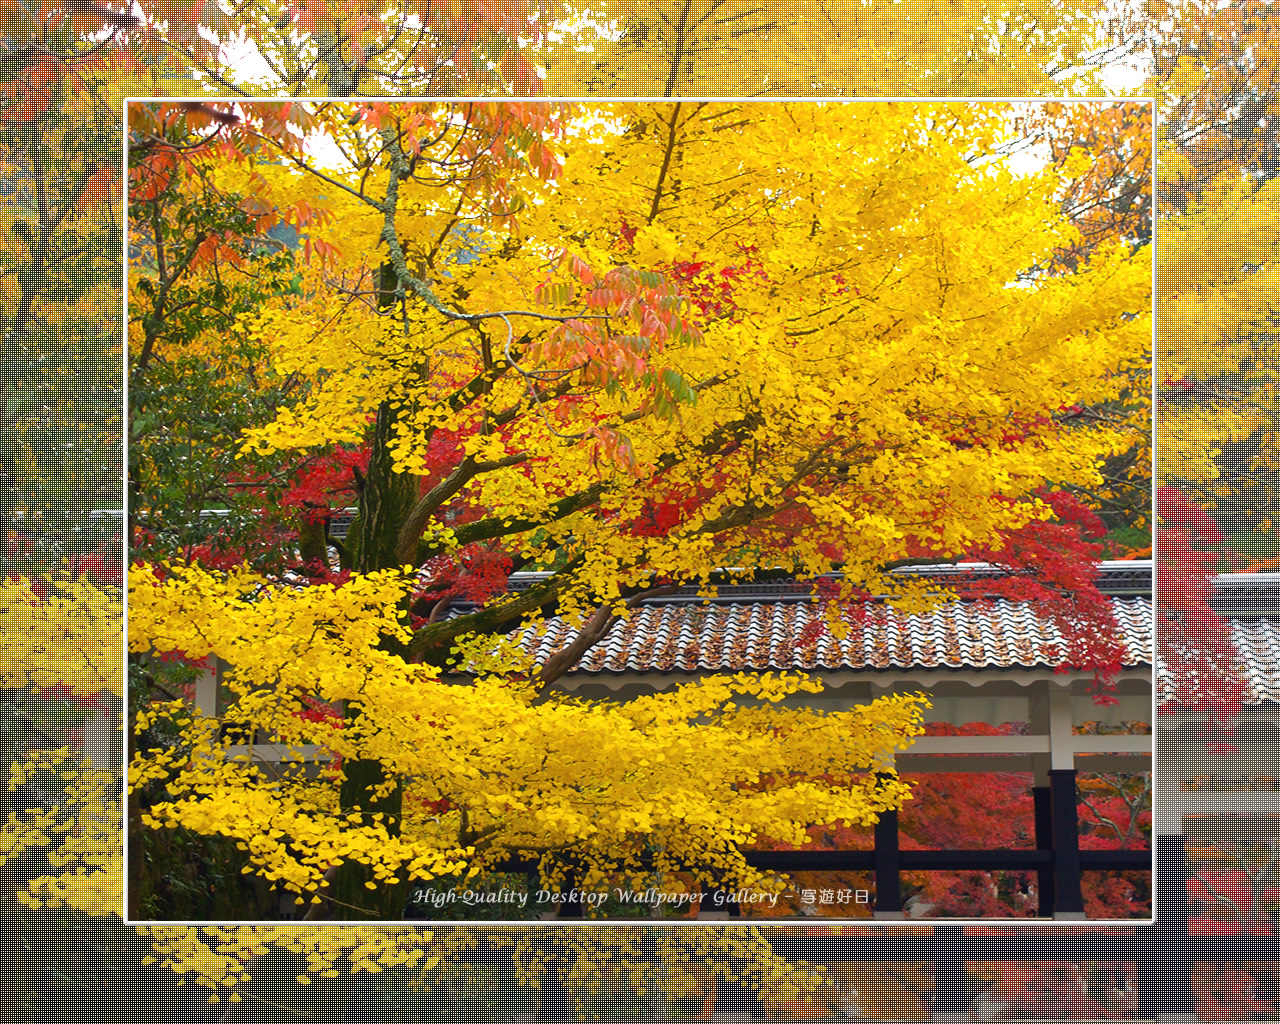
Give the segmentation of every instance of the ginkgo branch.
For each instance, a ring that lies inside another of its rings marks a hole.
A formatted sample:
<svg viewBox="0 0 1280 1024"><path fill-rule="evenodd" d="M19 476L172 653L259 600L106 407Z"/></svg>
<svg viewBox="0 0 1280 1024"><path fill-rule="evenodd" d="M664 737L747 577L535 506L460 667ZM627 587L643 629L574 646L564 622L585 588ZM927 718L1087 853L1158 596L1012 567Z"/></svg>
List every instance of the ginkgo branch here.
<svg viewBox="0 0 1280 1024"><path fill-rule="evenodd" d="M529 453L519 452L496 460L478 461L472 456L465 457L452 472L418 501L406 517L397 537L397 554L406 564L416 553L419 539L428 519L473 479L483 474L521 464L529 459Z"/></svg>
<svg viewBox="0 0 1280 1024"><path fill-rule="evenodd" d="M545 661L537 673L536 680L544 688L567 672L585 654L605 637L622 617L616 610L614 605L601 605L582 626L572 641ZM666 586L641 591L623 602L626 609L633 609L644 600L676 593L679 588L672 586Z"/></svg>

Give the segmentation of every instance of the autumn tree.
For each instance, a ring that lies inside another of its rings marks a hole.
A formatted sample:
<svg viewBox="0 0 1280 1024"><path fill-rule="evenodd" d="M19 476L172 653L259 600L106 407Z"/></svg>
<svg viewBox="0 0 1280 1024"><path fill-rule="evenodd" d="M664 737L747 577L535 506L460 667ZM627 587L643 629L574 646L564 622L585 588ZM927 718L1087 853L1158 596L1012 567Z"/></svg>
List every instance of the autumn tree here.
<svg viewBox="0 0 1280 1024"><path fill-rule="evenodd" d="M1278 551L1274 535L1276 425L1273 292L1276 252L1277 185L1273 165L1275 96L1274 14L1266 4L1240 3L1218 10L1192 3L1177 7L1181 32L1157 34L1152 88L1162 105L1159 282L1158 363L1160 499L1164 541L1160 563L1161 655L1170 672L1164 707L1196 711L1230 722L1248 695L1225 620L1210 606L1215 572L1263 562Z"/></svg>
<svg viewBox="0 0 1280 1024"><path fill-rule="evenodd" d="M105 554L100 549L118 529L109 518L91 522L87 511L118 504L119 386L114 377L110 339L97 310L116 293L103 279L118 270L121 227L119 212L103 203L119 186L119 171L112 164L113 113L97 98L82 93L69 98L63 113L50 108L64 86L51 60L24 76L10 74L0 81L0 161L5 182L0 260L0 346L5 372L0 380L0 536L8 569L32 574L63 569L67 562ZM94 562L98 583L107 582L101 563Z"/></svg>
<svg viewBox="0 0 1280 1024"><path fill-rule="evenodd" d="M197 174L176 175L135 202L130 303L133 325L129 380L132 409L129 440L130 532L151 554L198 551L215 558L220 545L257 538L261 547L276 507L311 465L259 466L236 457L235 442L241 430L268 420L282 401L302 387L298 375L275 375L264 347L236 331L237 322L270 301L301 302L305 270L295 249L301 214L294 209L280 212L277 223L266 227L252 212L255 197L225 192L216 181ZM200 517L203 510L218 510L216 517ZM145 522L136 516L145 507Z"/></svg>
<svg viewBox="0 0 1280 1024"><path fill-rule="evenodd" d="M1155 42L1152 88L1162 104L1158 346L1160 421L1161 591L1160 651L1172 684L1162 696L1168 711L1187 711L1231 726L1254 695L1240 666L1228 622L1211 604L1217 571L1270 567L1276 554L1276 329L1274 303L1278 201L1276 170L1277 82L1276 15L1270 4L1245 1L1221 6L1191 2L1170 5ZM1263 837L1227 828L1214 843L1189 843L1185 868L1192 930L1202 935L1268 933L1274 928L1272 855ZM1197 967L1191 979L1199 1013L1209 1018L1270 1013L1273 978L1268 965L1226 961ZM1204 745L1210 772L1223 745ZM1170 784L1197 787L1205 780L1181 778Z"/></svg>
<svg viewBox="0 0 1280 1024"><path fill-rule="evenodd" d="M1267 4L1241 3L1216 12L1187 4L1183 19L1188 32L1160 38L1156 71L1163 104L1163 242L1159 255L1165 314L1160 323L1161 395L1166 427L1162 435L1162 481L1215 515L1243 553L1273 555L1269 509L1274 502L1274 321L1268 297L1273 292L1278 187L1275 172L1275 16Z"/></svg>
<svg viewBox="0 0 1280 1024"><path fill-rule="evenodd" d="M118 109L79 78L99 70L114 41L108 29L95 51L80 44L87 27L67 12L33 12L22 4L0 6L4 37L0 67L0 361L0 614L5 655L0 661L0 751L7 769L0 796L0 883L4 904L0 941L19 961L0 983L0 1004L21 1007L41 970L30 950L97 943L103 931L88 919L120 884L118 773L111 764L85 765L87 722L118 724L119 674L109 651L91 649L102 635L120 634L119 620L106 612L112 587L120 587L120 522L109 513L120 505L121 385L117 369L118 337L109 309L118 305L122 219L115 199L120 190ZM32 908L46 903L75 910L32 914Z"/></svg>
<svg viewBox="0 0 1280 1024"><path fill-rule="evenodd" d="M138 4L131 6L77 2L53 7L13 3L4 7L5 53L1 75L7 124L21 123L25 142L35 133L55 158L85 139L86 111L98 103L109 127L99 148L85 150L95 169L105 171L86 191L87 207L100 221L111 218L118 149L120 96L260 90L266 92L318 90L331 95L336 77L321 77L317 51L304 26L293 43L297 15L278 9L239 6L235 25L219 4ZM150 940L140 933L72 916L68 941L59 945L65 918L52 910L23 923L29 930L28 955L18 958L5 981L19 978L18 966L38 965L45 975L30 1007L91 1004L96 1011L113 1016L112 1005L137 1015L137 951ZM226 931L180 930L154 934L155 942L168 944L162 957L217 988L229 966L253 963L263 944L283 944L318 952L343 969L366 965L369 945L388 933L357 936L353 929L340 932L351 942L334 943L334 931L298 936L238 929ZM441 54L467 54L466 41L487 41L489 29L461 25L455 36L433 23L428 28L399 19L387 19L388 31L377 47L398 35L400 50L385 48L369 64L393 70L403 52L408 76L388 81L390 91L440 91L453 71L488 70L483 61L460 60L442 72ZM105 390L119 386L112 350L120 342L112 327L118 322L118 269L101 259L78 280L91 283L76 312L99 328L85 334L85 353L95 359L108 356ZM271 34L290 43L300 53L294 70L253 86L247 79L253 64L229 45L241 28L253 39ZM10 567L29 572L41 571L60 558L55 545L68 540L45 521L27 535L33 547L24 555L7 552ZM49 420L37 405L40 425L58 445L79 443L80 405L42 401L55 413ZM51 321L44 366L59 370L75 364L72 352L57 342L77 332L75 322ZM38 248L17 246L12 236L7 282L38 263ZM184 991L154 984L144 973L141 978L155 1014ZM409 945L427 938L420 932L388 938L384 962L401 963ZM78 647L58 642L45 651L51 679L59 664L78 663ZM85 471L113 477L116 459L107 452L84 459ZM903 19L897 9L885 22L884 38L897 38ZM788 53L801 66L818 67L807 46ZM113 902L84 903L89 914L115 913ZM464 4L462 13L484 18L492 8ZM93 251L107 255L119 250L97 239ZM119 544L118 533L107 527L100 538L109 544ZM5 1000L6 1006L27 1007L28 992L23 989L21 999ZM746 57L726 62L734 73L742 73ZM95 976L85 974L87 950L93 952ZM950 17L950 10L929 15L932 26ZM18 482L28 484L27 464L19 461ZM58 604L51 613L66 624L72 621ZM362 73L358 88L368 90L375 79ZM110 638L91 633L88 639L109 646ZM350 57L356 49L346 36L341 44ZM86 540L86 531L69 535L78 544ZM69 877L75 873L74 862L59 869ZM938 92L940 78L920 91ZM92 551L98 542L92 539L79 550ZM916 92L916 82L905 82L905 91ZM432 5L432 14L455 8ZM644 61L652 51L633 50ZM5 913L7 924L21 915ZM318 991L320 984L294 994ZM62 177L59 188L75 182ZM49 450L37 444L35 454ZM46 378L32 377L42 387Z"/></svg>
<svg viewBox="0 0 1280 1024"><path fill-rule="evenodd" d="M1015 144L1018 152L1037 145L1048 151L1054 163L1062 167L1065 180L1060 208L1079 232L1077 241L1056 251L1044 266L1050 272L1070 272L1098 246L1123 243L1150 256L1153 221L1153 128L1150 107L1130 103L1088 104L1048 102L1027 105L1018 116L1023 135ZM1102 485L1070 489L1096 513L1105 532L1106 557L1120 557L1133 550L1150 552L1152 533L1152 442L1150 404L1152 366L1149 360L1131 367L1128 386L1114 401L1073 410L1079 419L1107 422L1128 432L1131 442L1125 451L1108 459L1102 468Z"/></svg>
<svg viewBox="0 0 1280 1024"><path fill-rule="evenodd" d="M509 95L686 96L1040 96L1104 94L1099 72L1107 62L1132 55L1134 44L1121 22L1096 0L1054 4L1017 2L995 9L975 3L928 3L910 8L881 1L856 6L794 2L783 12L756 2L713 0L645 2L534 0L448 4L409 2L379 12L335 0L301 3L261 0L236 6L234 17L218 5L177 5L147 0L130 8L81 1L58 26L81 51L95 52L83 39L106 28L119 48L118 74L133 80L120 94L279 96ZM40 19L14 4L10 36L44 48Z"/></svg>
<svg viewBox="0 0 1280 1024"><path fill-rule="evenodd" d="M306 245L328 274L305 307L267 305L239 328L271 345L277 372L307 371L314 386L273 422L244 432L241 450L261 454L371 445L366 466L352 468L360 511L340 552L343 579L294 592L176 564L133 576L134 647L219 655L236 666L237 712L291 742L316 742L342 757L335 781L305 784L281 805L196 717L181 727L199 755L191 768L159 755L136 767L140 779L165 776L173 799L152 809L150 821L226 830L218 799L257 800L278 825L264 836L246 815L240 840L267 875L310 895L332 861L339 904L356 903L362 885L495 864L495 857L538 852L549 878L564 872L551 855L560 845L577 849L579 877L653 857L707 872L677 835L703 812L729 816L697 839L728 878L739 841L800 826L791 804L804 791L812 819L864 818L901 792L847 772L882 755L834 739L844 717L734 708L739 693L775 700L806 682L736 679L603 709L564 704L549 686L644 593L675 580L713 584L721 565L764 566L811 577L838 565L850 590L887 590L909 606L929 599L888 573L898 564L957 556L1053 514L1037 490L1046 479L1087 482L1122 442L1116 430L1062 418L1064 405L1107 398L1139 355L1146 277L1124 246L1102 246L1075 275L1017 276L1073 235L1059 212L1057 173L1017 174L990 163L990 147L1011 129L999 107L749 107L676 104L575 112L552 107L328 107L316 113L351 169L323 168L295 147L288 158L304 175L256 173L263 210L301 182L342 224L342 239L317 216ZM652 793L677 785L644 750L680 748L672 727L716 708L732 742L701 745L727 753L698 776L699 794L631 804L625 779ZM211 137L172 149L169 111L142 111L135 144L154 153L134 169L134 187L145 197L202 147L210 159L255 129L210 123ZM553 611L581 620L580 639L539 665L492 658L492 637ZM527 756L570 768L578 729L609 753L568 773L613 782L609 801L520 765ZM738 755L779 782L744 797ZM881 708L886 738L911 730L910 708ZM548 574L513 594L502 583L517 567ZM344 709L339 718L299 716L305 697ZM432 681L461 667L476 678L467 689ZM971 226L1005 223L1013 245ZM802 779L834 770L823 795ZM446 750L475 749L467 763L449 766ZM972 349L977 327L1000 348ZM716 811L717 785L739 792ZM468 767L497 760L511 776ZM803 757L784 739L808 736Z"/></svg>
<svg viewBox="0 0 1280 1024"><path fill-rule="evenodd" d="M806 2L790 4L783 10L748 0L640 3L597 0L589 3L563 5L556 13L565 17L565 27L534 52L549 95L650 96L954 96L1083 94L1094 86L1103 53L1113 58L1129 47L1099 6L1090 2L1051 5L1015 3L997 10L974 3L917 5L906 15L891 3L848 5Z"/></svg>

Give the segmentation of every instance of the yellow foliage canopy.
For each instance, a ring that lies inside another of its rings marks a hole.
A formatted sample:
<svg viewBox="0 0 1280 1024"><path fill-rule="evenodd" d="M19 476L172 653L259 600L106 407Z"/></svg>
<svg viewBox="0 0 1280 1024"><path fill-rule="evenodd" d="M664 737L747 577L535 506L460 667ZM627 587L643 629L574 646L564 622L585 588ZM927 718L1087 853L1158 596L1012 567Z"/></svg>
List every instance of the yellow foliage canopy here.
<svg viewBox="0 0 1280 1024"><path fill-rule="evenodd" d="M149 809L145 823L230 835L241 841L262 875L297 893L314 893L329 865L346 859L368 863L383 884L403 872L416 879L481 871L508 856L573 848L590 856L594 866L577 884L601 884L616 870L639 870L644 849L660 843L659 867L715 863L708 880L761 883L734 849L764 834L802 845L805 826L816 819L868 823L906 797L905 784L878 779L869 769L885 765L919 733L923 697L884 698L862 709L831 715L774 706L791 693L821 689L814 681L794 676L717 677L622 704L598 704L554 696L535 703L533 691L491 674L464 685L442 679L437 668L412 664L378 647L382 635L400 632L398 599L408 582L391 574L367 574L346 585L271 590L245 600L258 581L244 574L219 575L177 567L163 584L142 567L131 573L131 648L179 649L194 657L213 654L235 664L236 715L269 732L301 761L316 746L341 759L378 759L404 778L406 814L398 836L380 814L363 815L341 808L330 777L309 778L295 766L279 778L183 703L153 704L135 722L141 730L166 717L182 731L178 745L138 757L130 777L135 787L166 778L169 799ZM357 718L305 717L309 700L362 709Z"/></svg>
<svg viewBox="0 0 1280 1024"><path fill-rule="evenodd" d="M1075 276L1022 275L1073 236L1056 207L1057 172L1017 174L990 155L1009 128L1000 109L957 104L860 106L671 104L595 108L557 140L527 143L530 154L558 147L551 181L528 172L503 185L520 215L485 228L481 200L421 171L398 187L396 210L374 209L380 195L339 214L347 250L369 264L346 271L349 282L370 280L390 216L408 268L428 282L435 303L465 296L465 320L410 301L392 317L328 292L310 310L266 309L245 328L272 342L280 371L323 374L311 397L245 438L260 453L356 441L384 402L389 409L387 449L397 469L455 489L488 512L488 535L518 534L525 559L586 557L595 603L650 574L695 577L711 564L766 564L815 574L838 560L852 583L885 586L881 568L928 552L944 558L1047 513L1027 496L1046 482L1096 484L1098 462L1128 442L1114 429L1070 429L1054 413L1114 397L1147 347L1150 270L1121 244L1107 245ZM697 495L696 512L661 537L626 529L652 501ZM416 543L437 513L424 497L388 566L418 561ZM636 280L646 272L691 294L678 323L662 322L663 290ZM581 515L563 512L589 485L601 489ZM365 171L365 192L386 189L386 167ZM552 323L490 312L512 308L564 320ZM432 446L459 437L444 466Z"/></svg>
<svg viewBox="0 0 1280 1024"><path fill-rule="evenodd" d="M266 303L238 327L270 348L277 373L303 375L312 386L270 422L243 432L242 450L282 457L368 444L358 515L342 556L351 577L291 590L243 569L224 574L176 564L131 572L130 650L214 654L235 666L233 718L291 747L323 747L342 760L316 778L297 767L275 776L182 702L144 710L138 728L167 718L182 740L136 759L132 783L167 787L144 821L236 837L263 876L304 895L318 894L332 865L360 865L368 888L491 868L510 856L538 855L544 878L561 879L560 851L574 851L578 885L602 884L614 872L686 869L706 883L775 885L748 868L738 848L762 836L802 844L806 824L869 820L907 797L903 784L874 774L918 734L921 698L888 699L833 715L778 704L821 684L791 677L708 679L623 704L581 704L549 687L581 652L567 649L540 667L491 656L500 635L555 606L597 640L648 587L667 581L706 584L728 565L813 576L839 565L848 586L889 593L908 606L935 598L889 574L910 560L957 557L1051 513L1038 488L1098 483L1100 462L1130 445L1122 430L1062 413L1117 397L1146 353L1149 268L1120 241L1097 245L1072 275L1048 272L1054 253L1077 239L1060 210L1065 180L1057 169L1019 170L1000 156L1014 128L1010 106L692 103L574 107L423 104L317 108L310 128L327 136L325 165L292 147L251 169L210 146L201 157L258 206L326 209L308 220L305 245L324 270L304 295ZM486 558L546 573L522 594L482 593L474 610L444 614ZM455 675L463 648L490 658L465 684Z"/></svg>
<svg viewBox="0 0 1280 1024"><path fill-rule="evenodd" d="M1161 99L1161 208L1157 254L1161 312L1158 326L1159 380L1162 405L1159 459L1162 483L1178 488L1206 507L1258 516L1254 524L1266 522L1265 507L1274 501L1280 443L1275 402L1276 368L1274 300L1280 244L1280 189L1276 179L1276 92L1280 63L1276 12L1262 0L1223 5L1184 0L1173 6L1174 28L1157 36L1157 60L1151 91Z"/></svg>
<svg viewBox="0 0 1280 1024"><path fill-rule="evenodd" d="M793 2L780 7L739 0L593 0L564 4L565 25L528 56L546 71L547 94L640 97L723 96L1058 96L1068 90L1079 95L1098 83L1084 71L1088 56L1108 42L1099 5L1091 0L1051 3L1036 0L993 6L973 1L901 4L886 0L864 0L858 3Z"/></svg>

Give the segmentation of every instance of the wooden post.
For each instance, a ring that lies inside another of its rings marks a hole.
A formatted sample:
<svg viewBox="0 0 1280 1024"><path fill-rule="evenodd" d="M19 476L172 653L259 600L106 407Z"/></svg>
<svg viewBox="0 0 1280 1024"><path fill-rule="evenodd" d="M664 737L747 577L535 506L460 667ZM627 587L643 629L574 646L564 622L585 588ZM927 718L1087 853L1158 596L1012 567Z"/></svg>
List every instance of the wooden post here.
<svg viewBox="0 0 1280 1024"><path fill-rule="evenodd" d="M1192 966L1188 938L1189 911L1186 878L1185 839L1182 835L1156 836L1156 923L1152 931L1153 956L1145 958L1139 974L1139 995L1141 1012L1160 1022L1192 1022L1196 1020L1194 995L1191 985Z"/></svg>
<svg viewBox="0 0 1280 1024"><path fill-rule="evenodd" d="M1082 888L1074 740L1072 731L1073 717L1071 689L1053 685L1049 689L1049 768L1048 773L1050 830L1053 855L1053 918L1058 919L1081 919L1085 917Z"/></svg>
<svg viewBox="0 0 1280 1024"><path fill-rule="evenodd" d="M963 934L960 925L935 926L934 937L937 943L937 950L934 960L934 995L932 1020L952 1024L969 1020L969 1007L962 964L963 950Z"/></svg>
<svg viewBox="0 0 1280 1024"><path fill-rule="evenodd" d="M1049 770L1050 803L1052 824L1054 888L1054 919L1080 919L1085 917L1081 881L1081 869L1076 781L1076 769L1059 769Z"/></svg>
<svg viewBox="0 0 1280 1024"><path fill-rule="evenodd" d="M195 703L197 711L205 717L216 717L218 713L218 694L221 674L224 669L220 659L214 659L214 665L201 668L200 674L195 683Z"/></svg>
<svg viewBox="0 0 1280 1024"><path fill-rule="evenodd" d="M1041 785L1038 781L1032 790L1034 817L1034 833L1036 850L1053 850L1053 826L1050 790L1047 784ZM1055 875L1052 865L1036 869L1039 917L1053 917L1056 907Z"/></svg>
<svg viewBox="0 0 1280 1024"><path fill-rule="evenodd" d="M899 846L899 834L898 811L890 810L882 813L874 826L875 888L874 918L883 919L901 919L903 915L900 879L901 860Z"/></svg>

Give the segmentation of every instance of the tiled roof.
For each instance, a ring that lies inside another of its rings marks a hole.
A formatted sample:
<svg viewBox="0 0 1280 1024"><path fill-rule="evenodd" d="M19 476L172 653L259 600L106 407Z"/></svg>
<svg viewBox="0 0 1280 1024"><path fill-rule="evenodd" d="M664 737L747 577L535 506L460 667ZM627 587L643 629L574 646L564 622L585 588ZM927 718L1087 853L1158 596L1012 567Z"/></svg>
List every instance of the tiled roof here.
<svg viewBox="0 0 1280 1024"><path fill-rule="evenodd" d="M570 670L576 676L787 670L818 671L1054 667L1063 664L1064 643L1054 623L1036 613L1034 604L1002 598L955 601L916 615L900 612L880 600L866 603L860 619L840 638L828 625L809 588L787 579L722 585L708 602L693 587L643 600ZM1129 667L1153 663L1151 562L1103 562L1099 586L1112 603ZM578 630L560 618L517 632L522 649L541 663L572 642ZM898 571L906 577L926 577L941 584L975 583L1004 574L1003 570L979 562L950 566L922 566ZM517 590L537 582L538 574L516 574L510 585Z"/></svg>
<svg viewBox="0 0 1280 1024"><path fill-rule="evenodd" d="M1238 662L1248 682L1251 695L1258 701L1280 701L1280 622L1273 618L1242 619L1234 618L1230 620L1232 638L1238 655Z"/></svg>
<svg viewBox="0 0 1280 1024"><path fill-rule="evenodd" d="M1214 611L1229 624L1230 647L1225 653L1233 660L1243 674L1246 684L1245 703L1250 704L1269 704L1280 701L1280 572L1255 572L1217 575L1210 603ZM1197 645L1208 651L1227 643L1227 637L1214 627L1206 626L1203 634L1197 637ZM1162 696L1169 691L1168 681L1162 671L1158 689Z"/></svg>
<svg viewBox="0 0 1280 1024"><path fill-rule="evenodd" d="M677 673L756 670L818 670L992 668L1055 666L1062 663L1062 638L1053 623L1036 615L1033 605L1001 599L949 603L922 614L904 614L882 604L868 605L862 622L840 639L822 624L822 614L813 603L765 601L707 604L694 601L660 602L638 606L586 655L573 671L580 673ZM1150 664L1153 657L1151 601L1144 597L1111 598L1127 655L1124 663L1131 666ZM577 631L558 618L541 627L528 627L519 634L522 647L541 661L567 645Z"/></svg>

